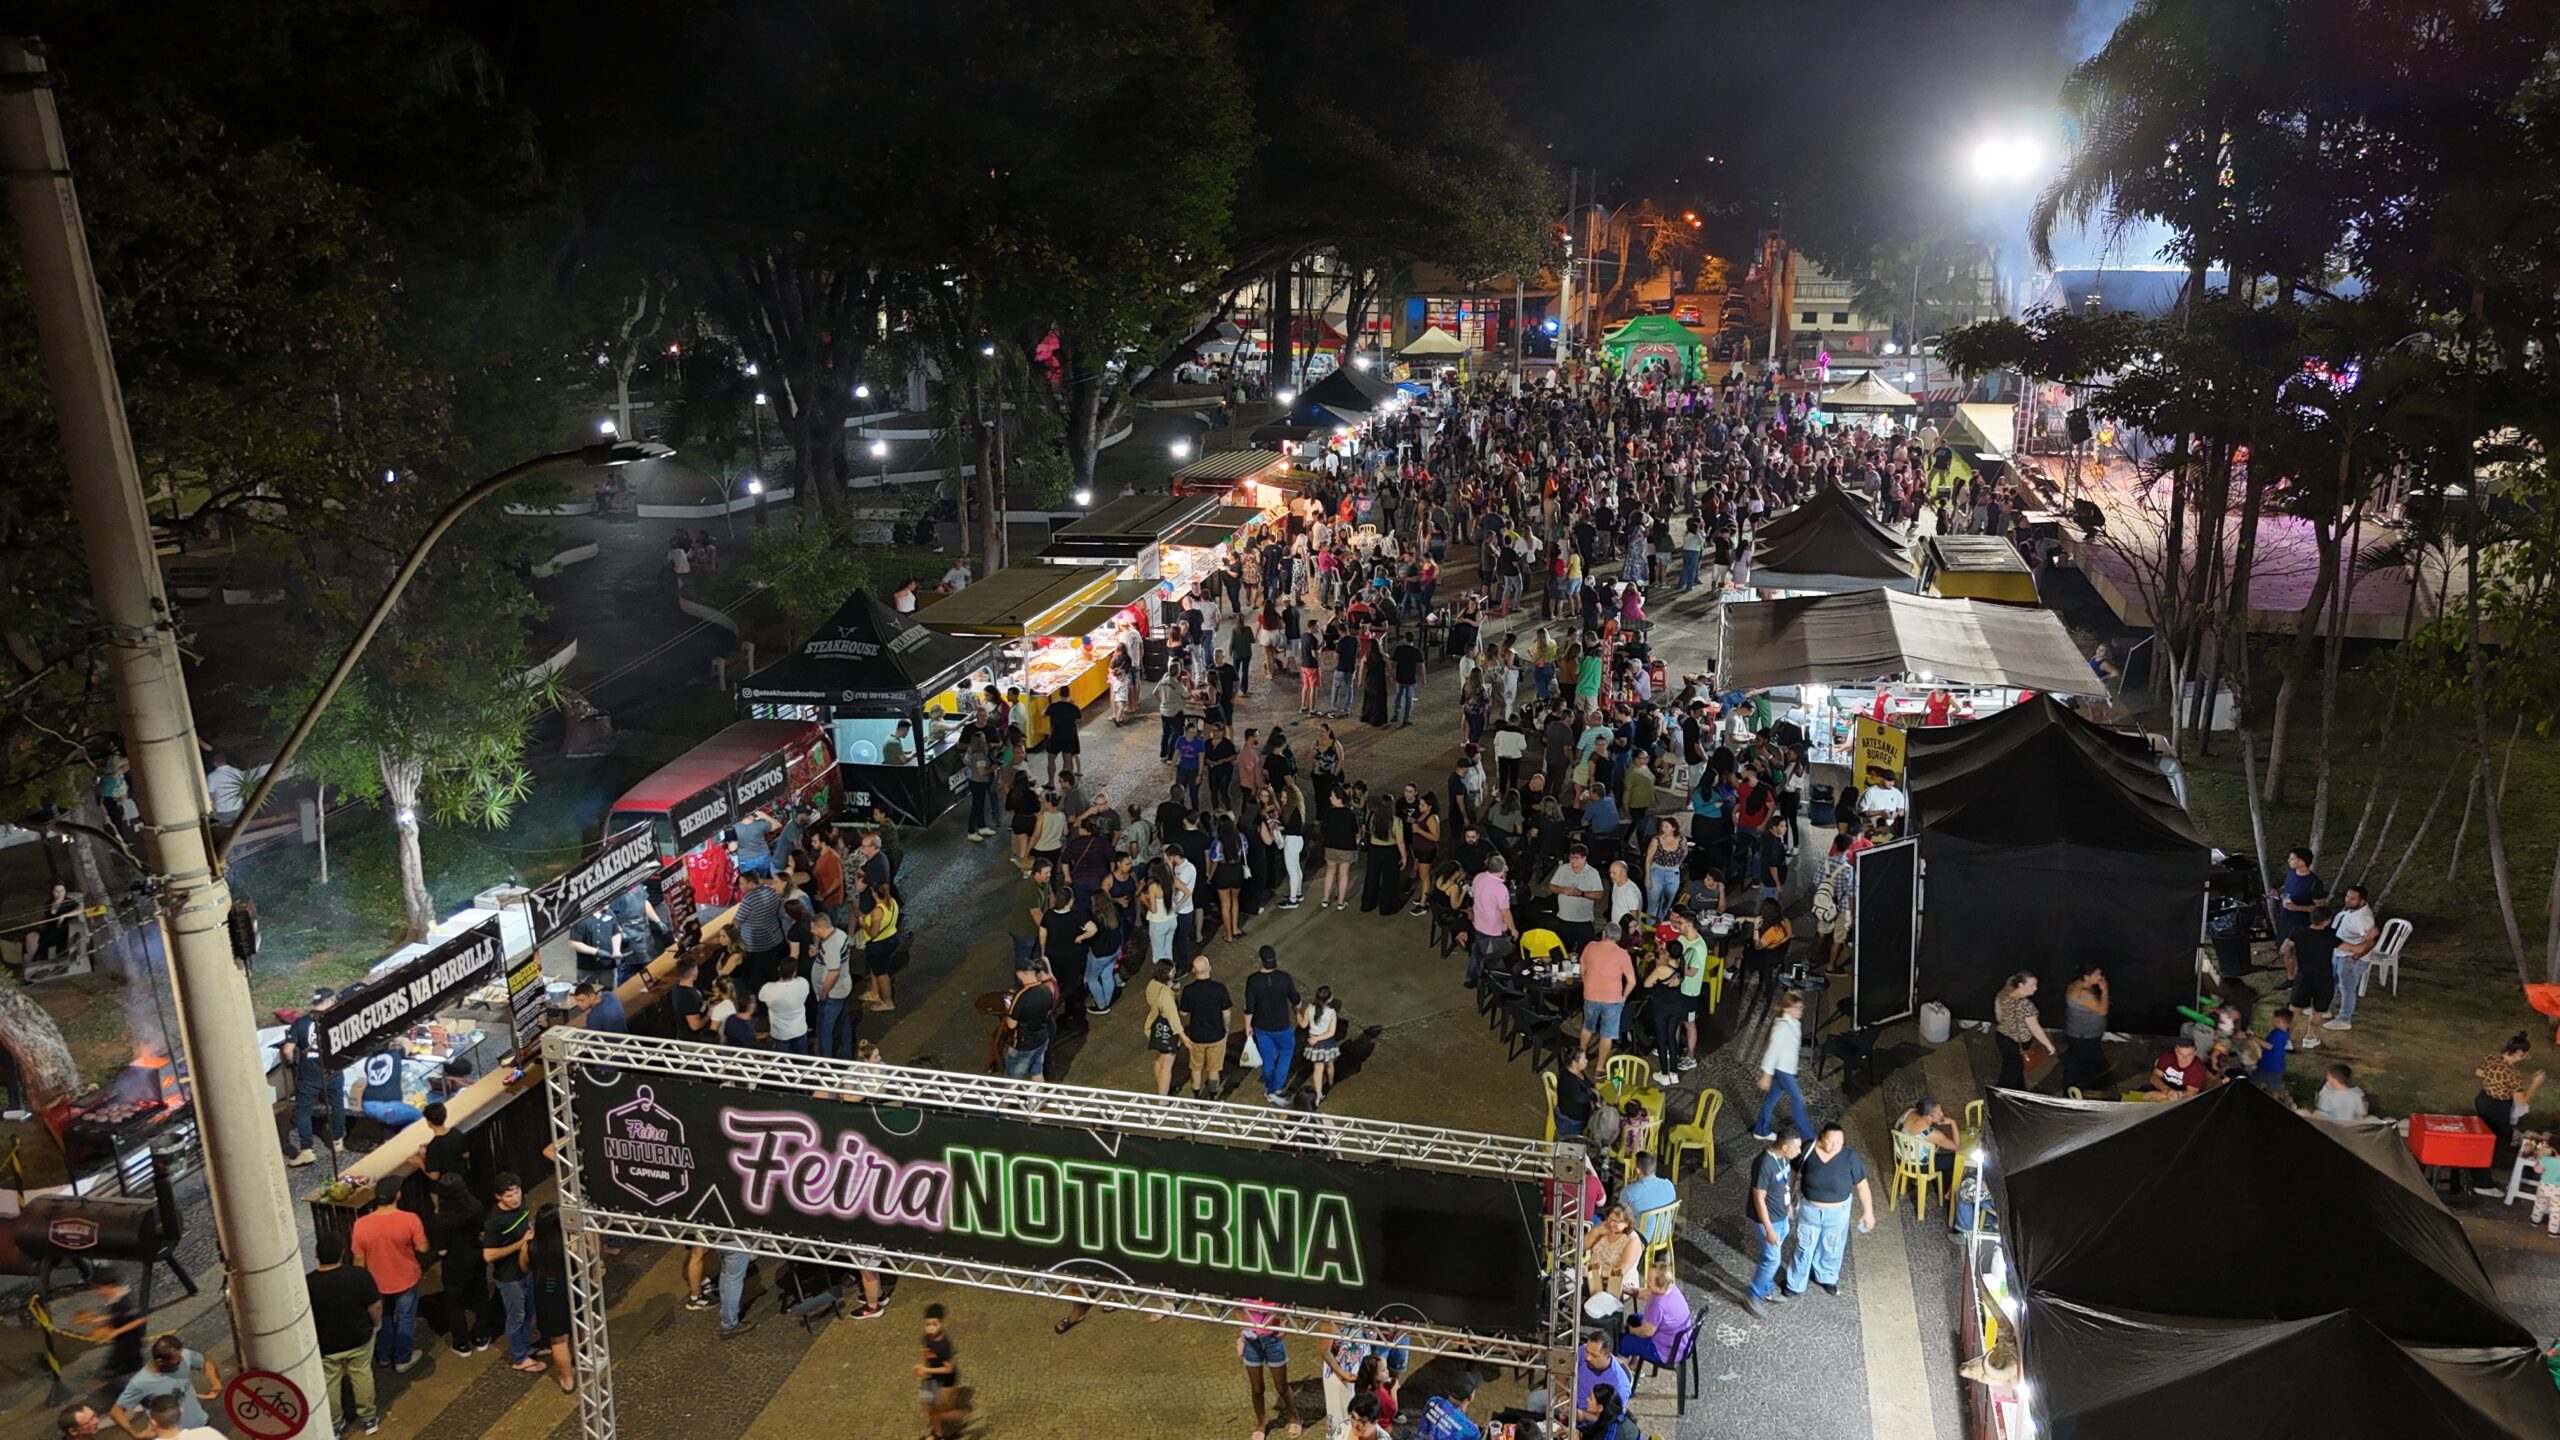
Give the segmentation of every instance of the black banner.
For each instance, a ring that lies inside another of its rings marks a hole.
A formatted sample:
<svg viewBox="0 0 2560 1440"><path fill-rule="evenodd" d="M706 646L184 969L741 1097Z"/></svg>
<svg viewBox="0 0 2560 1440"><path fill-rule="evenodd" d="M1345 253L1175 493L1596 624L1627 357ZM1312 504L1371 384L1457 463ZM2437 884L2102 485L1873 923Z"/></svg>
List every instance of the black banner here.
<svg viewBox="0 0 2560 1440"><path fill-rule="evenodd" d="M339 1069L451 1005L458 997L496 977L504 960L504 945L496 916L492 916L375 980L367 980L342 992L319 1015L313 1029L314 1047L325 1069Z"/></svg>
<svg viewBox="0 0 2560 1440"><path fill-rule="evenodd" d="M610 836L596 855L531 891L529 902L537 947L557 935L606 900L653 874L661 862L647 822L640 822Z"/></svg>
<svg viewBox="0 0 2560 1440"><path fill-rule="evenodd" d="M1532 1183L1096 1129L1040 1126L1010 1119L735 1089L689 1077L581 1066L574 1081L579 1173L591 1208L880 1248L884 1251L1137 1283L1208 1296L1301 1305L1508 1336L1537 1335L1543 1322L1541 1190Z"/></svg>
<svg viewBox="0 0 2560 1440"><path fill-rule="evenodd" d="M518 1052L537 1044L546 1025L548 1006L547 983L540 956L540 947L536 946L521 956L508 973L508 1000L513 1040Z"/></svg>
<svg viewBox="0 0 2560 1440"><path fill-rule="evenodd" d="M689 925L696 919L698 909L691 887L690 873L683 862L679 860L662 871L659 878L662 916L676 945L682 945Z"/></svg>
<svg viewBox="0 0 2560 1440"><path fill-rule="evenodd" d="M788 800L790 792L787 756L777 751L734 773L730 779L732 815L741 819L759 807L780 807Z"/></svg>
<svg viewBox="0 0 2560 1440"><path fill-rule="evenodd" d="M728 783L724 781L713 784L677 805L670 814L678 854L688 854L730 823L733 815Z"/></svg>

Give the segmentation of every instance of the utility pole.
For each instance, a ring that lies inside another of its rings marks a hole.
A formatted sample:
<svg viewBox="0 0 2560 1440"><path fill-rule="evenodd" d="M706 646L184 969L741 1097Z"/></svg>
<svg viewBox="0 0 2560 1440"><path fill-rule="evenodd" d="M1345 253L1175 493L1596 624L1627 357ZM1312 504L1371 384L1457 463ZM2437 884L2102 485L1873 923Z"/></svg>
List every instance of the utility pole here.
<svg viewBox="0 0 2560 1440"><path fill-rule="evenodd" d="M0 37L0 146L47 383L61 432L72 507L81 535L158 901L226 1279L226 1295L240 1365L284 1374L317 1403L326 1395L268 1081L260 1069L249 986L227 937L231 895L214 861L209 802L170 609L150 538L145 503L45 62L30 42Z"/></svg>

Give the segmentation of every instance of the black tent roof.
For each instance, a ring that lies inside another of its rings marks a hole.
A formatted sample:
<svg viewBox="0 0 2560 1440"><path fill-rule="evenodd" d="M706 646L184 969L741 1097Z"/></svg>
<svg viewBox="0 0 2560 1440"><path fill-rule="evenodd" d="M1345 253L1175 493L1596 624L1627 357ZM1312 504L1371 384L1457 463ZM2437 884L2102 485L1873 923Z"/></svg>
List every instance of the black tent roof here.
<svg viewBox="0 0 2560 1440"><path fill-rule="evenodd" d="M1754 584L1788 587L1788 575L1821 582L1791 588L1873 588L1858 581L1916 590L1914 570L1903 544L1869 519L1835 502L1816 500L1788 513L1807 515L1807 519L1770 538L1758 539L1754 557Z"/></svg>
<svg viewBox="0 0 2560 1440"><path fill-rule="evenodd" d="M2533 1336L2504 1308L2460 1223L2436 1199L2399 1137L2386 1125L2344 1126L2304 1117L2251 1085L2232 1084L2168 1105L2062 1100L2008 1090L1993 1090L1987 1105L1988 1176L2002 1221L2011 1281L2026 1298L2026 1361L2030 1377L2050 1369L2032 1326L2046 1302L2223 1321L2305 1321L2351 1310L2401 1345L2532 1350ZM2280 1256L2316 1258L2270 1270Z"/></svg>
<svg viewBox="0 0 2560 1440"><path fill-rule="evenodd" d="M2118 852L2197 853L2210 849L2196 833L2144 741L2097 725L2043 694L1996 715L1954 726L1915 729L1907 734L1911 806L1919 833L2017 845L2080 844Z"/></svg>
<svg viewBox="0 0 2560 1440"><path fill-rule="evenodd" d="M741 702L816 704L920 704L987 662L995 647L983 641L952 636L917 623L859 589L791 655L747 677L736 693Z"/></svg>
<svg viewBox="0 0 2560 1440"><path fill-rule="evenodd" d="M2295 1320L2227 1321L2148 1315L2039 1296L2021 1321L2033 1403L2045 1427L2072 1440L2146 1440L2192 1428L2195 1417L2211 1416L2211 1430L2234 1435L2391 1436L2396 1440L2464 1440L2551 1435L2560 1423L2560 1395L2539 1356L2529 1347L2426 1347L2398 1342L2365 1316L2347 1310Z"/></svg>
<svg viewBox="0 0 2560 1440"><path fill-rule="evenodd" d="M1334 410L1364 415L1381 409L1387 397L1395 392L1394 383L1355 366L1341 366L1300 392L1298 399L1300 405L1324 405Z"/></svg>
<svg viewBox="0 0 2560 1440"><path fill-rule="evenodd" d="M1904 543L1903 538L1875 518L1875 502L1853 493L1834 482L1820 482L1804 500L1753 527L1755 555L1798 530L1821 520L1847 519L1855 522L1881 543L1899 549Z"/></svg>

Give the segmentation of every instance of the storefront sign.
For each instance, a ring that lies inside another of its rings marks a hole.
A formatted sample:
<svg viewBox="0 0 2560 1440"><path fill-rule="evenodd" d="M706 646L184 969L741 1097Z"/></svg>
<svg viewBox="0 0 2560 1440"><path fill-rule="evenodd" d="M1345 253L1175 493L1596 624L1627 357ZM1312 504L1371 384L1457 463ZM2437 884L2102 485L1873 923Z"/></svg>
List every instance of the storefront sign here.
<svg viewBox="0 0 2560 1440"><path fill-rule="evenodd" d="M741 819L757 809L782 805L790 798L787 756L777 751L738 771L730 778L732 815Z"/></svg>
<svg viewBox="0 0 2560 1440"><path fill-rule="evenodd" d="M729 787L725 781L708 787L678 804L670 813L678 854L690 853L730 823L733 814Z"/></svg>
<svg viewBox="0 0 2560 1440"><path fill-rule="evenodd" d="M532 891L530 901L537 946L556 935L618 893L649 877L661 862L649 824L642 821L610 836L595 856Z"/></svg>
<svg viewBox="0 0 2560 1440"><path fill-rule="evenodd" d="M1891 776L1901 776L1906 766L1906 735L1901 728L1866 717L1858 717L1855 722L1853 775L1862 783L1871 778L1879 771Z"/></svg>
<svg viewBox="0 0 2560 1440"><path fill-rule="evenodd" d="M509 971L507 989L512 1034L515 1046L520 1051L537 1043L545 1026L548 1009L547 985L538 947L521 956Z"/></svg>
<svg viewBox="0 0 2560 1440"><path fill-rule="evenodd" d="M1350 1162L1105 1129L1038 1126L999 1117L744 1091L688 1076L580 1068L574 1095L580 1182L589 1208L866 1246L903 1254L1114 1279L1238 1301L1258 1299L1508 1335L1536 1334L1543 1321L1543 1201L1529 1181Z"/></svg>
<svg viewBox="0 0 2560 1440"><path fill-rule="evenodd" d="M495 977L504 959L504 943L494 914L378 979L365 981L342 992L320 1015L314 1027L315 1047L325 1069L339 1069L453 1004L458 998Z"/></svg>
<svg viewBox="0 0 2560 1440"><path fill-rule="evenodd" d="M696 919L698 908L693 892L690 873L684 864L680 862L667 867L660 876L660 893L662 913L671 934L680 945L688 927Z"/></svg>

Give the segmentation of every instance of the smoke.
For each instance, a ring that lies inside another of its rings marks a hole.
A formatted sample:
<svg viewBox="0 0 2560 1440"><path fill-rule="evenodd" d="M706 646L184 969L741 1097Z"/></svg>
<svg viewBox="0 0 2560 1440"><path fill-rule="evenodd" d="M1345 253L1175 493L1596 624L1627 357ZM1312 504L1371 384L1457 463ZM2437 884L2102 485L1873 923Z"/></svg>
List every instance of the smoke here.
<svg viewBox="0 0 2560 1440"><path fill-rule="evenodd" d="M1974 229L1993 244L2004 297L2013 311L2037 300L2044 279L2027 246L2027 220L2037 195L2053 170L2031 182L1975 195L1967 215ZM2053 235L2054 266L2059 269L2147 267L2166 263L2162 253L2172 236L2166 226L2144 222L2116 234L2065 224ZM2137 0L2074 0L2057 36L2054 91L2065 73L2102 49ZM2049 167L2058 167L2067 156L2069 136L2061 113L2049 104L2042 114L2026 123L2044 147Z"/></svg>

